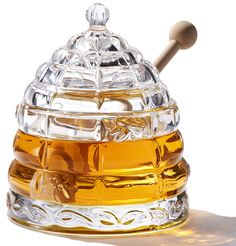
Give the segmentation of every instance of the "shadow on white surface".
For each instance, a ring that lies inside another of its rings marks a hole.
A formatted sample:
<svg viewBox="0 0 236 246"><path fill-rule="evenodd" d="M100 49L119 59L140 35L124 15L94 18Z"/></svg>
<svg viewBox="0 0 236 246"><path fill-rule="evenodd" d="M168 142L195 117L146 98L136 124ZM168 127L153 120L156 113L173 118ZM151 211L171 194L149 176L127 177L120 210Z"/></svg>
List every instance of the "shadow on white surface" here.
<svg viewBox="0 0 236 246"><path fill-rule="evenodd" d="M228 246L236 246L236 217L229 217L219 216L208 212L196 210L190 210L190 219L188 223L181 227L170 231L171 232L165 232L154 234L148 236L126 237L113 238L101 239L80 239L81 241L102 243L110 245L125 246L158 246L209 246L213 245Z"/></svg>

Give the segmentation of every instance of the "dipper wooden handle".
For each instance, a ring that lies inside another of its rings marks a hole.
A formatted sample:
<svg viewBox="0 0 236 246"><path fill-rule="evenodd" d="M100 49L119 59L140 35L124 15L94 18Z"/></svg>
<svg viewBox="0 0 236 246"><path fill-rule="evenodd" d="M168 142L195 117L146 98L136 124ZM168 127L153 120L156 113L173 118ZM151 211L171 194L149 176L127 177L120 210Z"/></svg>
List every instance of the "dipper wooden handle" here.
<svg viewBox="0 0 236 246"><path fill-rule="evenodd" d="M177 23L171 28L169 35L169 38L170 42L166 48L154 63L160 73L163 69L165 67L178 51L180 49L187 49L194 45L196 41L197 37L197 31L195 27L192 23L185 21L181 21Z"/></svg>

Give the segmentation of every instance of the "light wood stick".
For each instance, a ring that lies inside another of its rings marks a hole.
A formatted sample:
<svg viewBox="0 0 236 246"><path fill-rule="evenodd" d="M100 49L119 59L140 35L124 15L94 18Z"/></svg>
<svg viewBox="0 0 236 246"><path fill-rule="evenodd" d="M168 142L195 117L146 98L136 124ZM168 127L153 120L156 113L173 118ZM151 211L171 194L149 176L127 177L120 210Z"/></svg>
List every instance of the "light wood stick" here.
<svg viewBox="0 0 236 246"><path fill-rule="evenodd" d="M180 21L173 26L170 31L169 36L170 43L168 45L158 58L154 64L160 73L163 69L165 67L178 51L180 49L187 49L194 45L197 39L197 31L195 27L192 23L185 21Z"/></svg>

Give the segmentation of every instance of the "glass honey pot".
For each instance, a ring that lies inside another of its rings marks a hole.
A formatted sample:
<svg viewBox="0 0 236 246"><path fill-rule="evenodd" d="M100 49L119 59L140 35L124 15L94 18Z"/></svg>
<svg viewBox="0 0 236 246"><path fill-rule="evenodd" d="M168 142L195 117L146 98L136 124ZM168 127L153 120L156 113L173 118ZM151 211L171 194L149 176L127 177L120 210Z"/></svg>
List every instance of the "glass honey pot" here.
<svg viewBox="0 0 236 246"><path fill-rule="evenodd" d="M111 235L157 231L182 224L188 217L188 201L185 188L189 173L189 167L183 156L183 138L178 130L179 118L179 111L175 100L171 98L166 87L159 78L159 73L179 49L189 48L196 40L196 29L191 23L181 22L171 31L169 44L154 65L145 60L139 51L128 44L124 39L108 30L105 25L109 18L109 10L103 4L94 4L87 9L86 17L90 25L88 30L71 38L66 45L55 51L50 60L39 67L34 80L26 89L23 100L17 107L17 116L19 127L14 140L14 150L15 158L9 167L9 176L10 190L7 197L8 215L11 220L28 228L67 235Z"/></svg>

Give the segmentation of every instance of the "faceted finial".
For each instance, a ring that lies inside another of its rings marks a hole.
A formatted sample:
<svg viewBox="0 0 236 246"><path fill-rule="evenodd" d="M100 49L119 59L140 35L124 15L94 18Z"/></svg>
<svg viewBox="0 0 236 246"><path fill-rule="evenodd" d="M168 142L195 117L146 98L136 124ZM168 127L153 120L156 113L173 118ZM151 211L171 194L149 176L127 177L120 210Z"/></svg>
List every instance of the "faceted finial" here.
<svg viewBox="0 0 236 246"><path fill-rule="evenodd" d="M95 3L89 7L86 12L86 18L90 24L90 26L105 26L110 16L109 11L106 6L100 3Z"/></svg>

